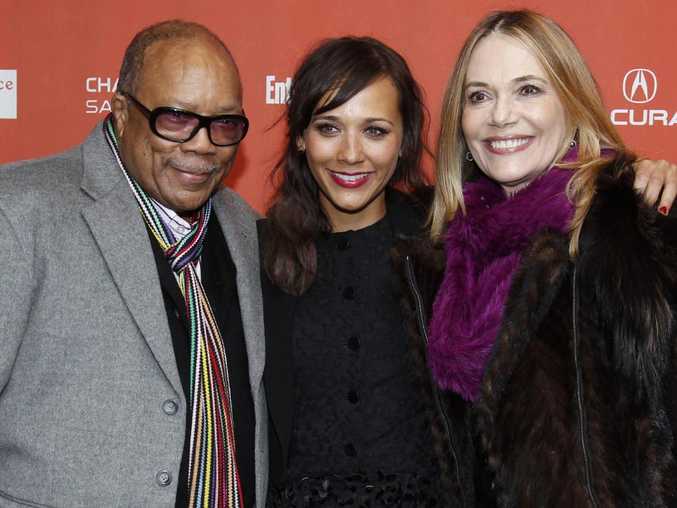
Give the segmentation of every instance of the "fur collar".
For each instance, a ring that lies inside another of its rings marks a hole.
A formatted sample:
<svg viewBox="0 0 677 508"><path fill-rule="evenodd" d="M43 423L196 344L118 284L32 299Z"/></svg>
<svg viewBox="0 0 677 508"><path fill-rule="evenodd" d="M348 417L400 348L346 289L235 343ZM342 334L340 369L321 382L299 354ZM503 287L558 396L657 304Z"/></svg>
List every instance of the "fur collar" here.
<svg viewBox="0 0 677 508"><path fill-rule="evenodd" d="M554 168L525 188L507 199L501 187L486 178L468 184L464 193L467 214L458 213L450 223L446 235L446 267L443 281L434 303L430 332L429 358L433 375L441 387L455 391L467 400L474 400L478 395L482 376L500 324L508 291L522 252L539 232L550 229L563 233L567 230L574 210L564 191L571 176L571 171Z"/></svg>

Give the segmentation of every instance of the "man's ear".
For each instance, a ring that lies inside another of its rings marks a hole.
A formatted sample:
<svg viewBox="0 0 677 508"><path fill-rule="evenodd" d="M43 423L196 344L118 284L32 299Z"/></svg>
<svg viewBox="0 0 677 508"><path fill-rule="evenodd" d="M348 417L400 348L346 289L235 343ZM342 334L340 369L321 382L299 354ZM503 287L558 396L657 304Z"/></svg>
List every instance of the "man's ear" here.
<svg viewBox="0 0 677 508"><path fill-rule="evenodd" d="M115 93L111 100L111 110L113 117L114 124L117 136L121 137L123 134L129 119L129 101L125 96L119 93Z"/></svg>

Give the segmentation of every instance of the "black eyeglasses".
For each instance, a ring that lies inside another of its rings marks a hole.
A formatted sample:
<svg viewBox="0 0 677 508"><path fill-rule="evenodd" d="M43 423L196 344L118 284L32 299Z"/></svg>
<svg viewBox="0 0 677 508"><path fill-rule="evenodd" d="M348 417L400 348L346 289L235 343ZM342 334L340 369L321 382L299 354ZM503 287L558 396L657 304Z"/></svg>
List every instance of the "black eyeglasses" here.
<svg viewBox="0 0 677 508"><path fill-rule="evenodd" d="M201 128L206 127L212 145L223 147L238 144L246 135L249 125L248 119L243 115L232 114L211 116L203 116L193 112L171 107L160 107L150 110L130 94L124 93L137 107L149 121L149 127L154 134L166 140L179 143L187 142L195 136Z"/></svg>

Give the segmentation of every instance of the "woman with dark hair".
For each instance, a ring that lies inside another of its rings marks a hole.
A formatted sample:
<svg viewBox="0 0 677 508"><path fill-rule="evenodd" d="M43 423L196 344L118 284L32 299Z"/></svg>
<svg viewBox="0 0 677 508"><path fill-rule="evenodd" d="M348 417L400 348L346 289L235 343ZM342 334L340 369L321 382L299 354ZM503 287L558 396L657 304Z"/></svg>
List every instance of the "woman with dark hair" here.
<svg viewBox="0 0 677 508"><path fill-rule="evenodd" d="M428 202L424 178L420 171L425 117L421 93L401 55L372 38L347 37L325 41L305 58L293 79L287 113L289 145L277 169L282 179L266 220L260 222L266 337L266 377L271 423L271 498L273 506L366 506L383 505L409 507L470 505L472 482L459 476L470 469L467 457L472 457L461 400L449 415L438 414L427 379L415 380L408 358L407 335L399 307L400 287L388 254L397 236L417 234L424 226ZM436 463L431 432L441 434L449 463ZM444 490L443 502L438 504L440 488Z"/></svg>

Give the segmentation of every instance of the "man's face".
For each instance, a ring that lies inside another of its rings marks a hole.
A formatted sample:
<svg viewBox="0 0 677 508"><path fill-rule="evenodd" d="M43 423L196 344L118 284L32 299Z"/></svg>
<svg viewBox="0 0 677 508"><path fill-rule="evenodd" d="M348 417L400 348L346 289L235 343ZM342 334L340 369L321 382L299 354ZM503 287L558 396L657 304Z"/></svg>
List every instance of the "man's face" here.
<svg viewBox="0 0 677 508"><path fill-rule="evenodd" d="M127 97L115 95L113 110L122 158L128 171L148 194L162 204L179 213L188 213L201 207L215 190L232 165L238 146L218 147L211 143L206 128L202 129L191 139L183 143L167 141L153 134L143 113ZM236 67L224 50L211 41L197 38L188 40L160 41L146 49L143 66L133 93L136 99L151 110L161 106L175 107L207 116L242 113L241 87Z"/></svg>

